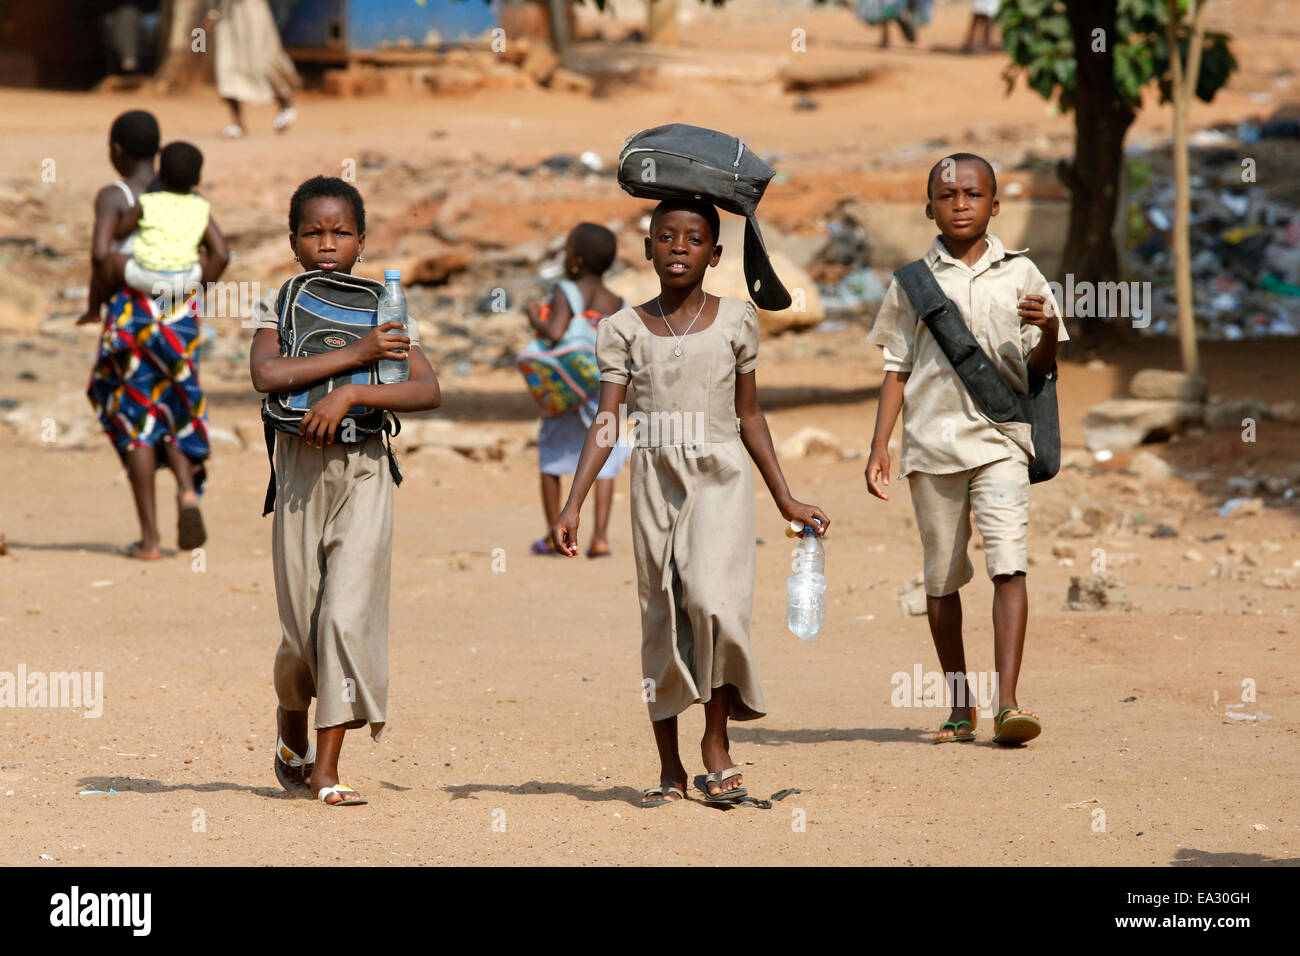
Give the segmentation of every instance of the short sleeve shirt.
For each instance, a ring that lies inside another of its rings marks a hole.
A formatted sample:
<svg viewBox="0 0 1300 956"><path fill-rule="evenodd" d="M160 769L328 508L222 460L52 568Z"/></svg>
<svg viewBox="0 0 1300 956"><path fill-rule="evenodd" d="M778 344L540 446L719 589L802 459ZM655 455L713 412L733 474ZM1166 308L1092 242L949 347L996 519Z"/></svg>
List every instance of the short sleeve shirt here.
<svg viewBox="0 0 1300 956"><path fill-rule="evenodd" d="M1027 461L1033 454L1030 425L1018 422L994 423L983 415L896 280L888 289L867 340L883 349L885 370L910 374L904 388L901 478L912 471L947 474L974 468L1023 453ZM954 302L978 343L1006 380L1018 393L1028 390L1027 358L1042 337L1039 328L1021 323L1017 305L1024 294L1043 294L1056 309L1059 343L1068 340L1061 313L1047 280L1022 250L1007 250L994 235L988 235L986 252L972 267L951 256L938 236L924 258L944 293Z"/></svg>

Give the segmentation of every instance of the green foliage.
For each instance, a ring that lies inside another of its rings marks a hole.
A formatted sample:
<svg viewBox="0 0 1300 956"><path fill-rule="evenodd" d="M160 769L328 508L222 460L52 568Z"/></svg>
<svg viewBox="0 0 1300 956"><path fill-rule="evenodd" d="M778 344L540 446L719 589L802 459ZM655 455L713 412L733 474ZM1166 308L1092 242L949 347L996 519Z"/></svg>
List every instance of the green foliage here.
<svg viewBox="0 0 1300 956"><path fill-rule="evenodd" d="M1073 38L1066 10L1072 2L1095 8L1098 0L1003 0L997 20L1011 62L1004 74L1009 92L1022 72L1028 85L1046 99L1057 93L1062 111L1075 107L1077 69ZM1125 104L1134 112L1141 107L1141 90L1150 83L1158 84L1162 103L1171 100L1172 77L1166 29L1168 14L1166 0L1113 0L1116 12L1116 35L1100 37L1112 62L1117 89ZM1201 65L1196 90L1197 98L1209 102L1237 67L1226 33L1205 32ZM1179 0L1182 13L1179 42L1184 64L1190 40L1189 0Z"/></svg>

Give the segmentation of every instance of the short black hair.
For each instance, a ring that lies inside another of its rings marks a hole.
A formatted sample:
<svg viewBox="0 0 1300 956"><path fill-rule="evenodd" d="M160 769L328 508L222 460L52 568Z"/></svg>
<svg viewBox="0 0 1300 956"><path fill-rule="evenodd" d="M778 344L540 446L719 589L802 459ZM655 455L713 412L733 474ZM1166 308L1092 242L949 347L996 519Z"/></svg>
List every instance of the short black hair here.
<svg viewBox="0 0 1300 956"><path fill-rule="evenodd" d="M594 223L584 222L576 226L571 232L574 252L581 257L586 268L596 275L603 275L611 266L615 258L617 247L617 240L615 234L607 228Z"/></svg>
<svg viewBox="0 0 1300 956"><path fill-rule="evenodd" d="M178 193L187 193L199 183L203 162L203 155L198 148L187 142L177 141L169 144L162 149L159 162L159 181L166 191Z"/></svg>
<svg viewBox="0 0 1300 956"><path fill-rule="evenodd" d="M720 238L720 218L716 207L709 203L698 200L678 199L665 199L659 203L652 214L651 221L651 228L663 214L674 211L685 211L697 214L705 219L712 232L715 246Z"/></svg>
<svg viewBox="0 0 1300 956"><path fill-rule="evenodd" d="M359 235L365 233L365 212L364 203L358 190L351 184L339 178L318 175L303 182L292 196L289 212L289 224L291 233L297 233L306 203L312 200L322 198L333 198L342 199L350 205Z"/></svg>
<svg viewBox="0 0 1300 956"><path fill-rule="evenodd" d="M156 155L159 148L161 135L158 123L153 114L142 110L133 110L122 113L114 120L110 128L110 142L120 145L128 156L135 159L149 159Z"/></svg>
<svg viewBox="0 0 1300 956"><path fill-rule="evenodd" d="M927 178L927 198L932 198L932 185L935 175L945 164L950 162L954 164L965 161L981 163L988 172L992 187L992 195L996 196L997 190L997 182L995 172L989 161L979 155L968 152L957 152L944 157L934 164Z"/></svg>

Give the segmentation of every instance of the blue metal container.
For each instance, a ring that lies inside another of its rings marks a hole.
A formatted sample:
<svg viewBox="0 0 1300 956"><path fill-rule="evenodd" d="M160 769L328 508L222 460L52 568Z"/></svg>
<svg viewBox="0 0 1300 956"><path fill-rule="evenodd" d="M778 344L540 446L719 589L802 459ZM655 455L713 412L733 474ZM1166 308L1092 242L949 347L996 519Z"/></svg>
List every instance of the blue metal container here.
<svg viewBox="0 0 1300 956"><path fill-rule="evenodd" d="M375 51L405 41L421 47L430 33L435 32L443 43L462 42L480 37L497 23L500 0L392 0L290 0L290 8L282 29L282 42L296 57L314 51L346 55Z"/></svg>

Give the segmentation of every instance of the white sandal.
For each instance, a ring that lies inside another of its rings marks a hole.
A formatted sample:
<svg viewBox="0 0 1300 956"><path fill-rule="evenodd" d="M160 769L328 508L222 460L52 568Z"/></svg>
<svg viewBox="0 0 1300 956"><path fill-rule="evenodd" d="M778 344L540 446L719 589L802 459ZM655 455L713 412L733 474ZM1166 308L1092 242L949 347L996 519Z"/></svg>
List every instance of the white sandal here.
<svg viewBox="0 0 1300 956"><path fill-rule="evenodd" d="M297 118L298 114L297 109L291 106L283 109L278 112L273 122L273 128L279 132L284 132Z"/></svg>
<svg viewBox="0 0 1300 956"><path fill-rule="evenodd" d="M358 793L353 788L340 784L330 787L321 788L317 797L328 806L332 807L365 805L369 802L359 797L353 798L346 795ZM341 798L331 804L328 799L332 794Z"/></svg>
<svg viewBox="0 0 1300 956"><path fill-rule="evenodd" d="M244 130L242 126L238 124L232 123L223 128L220 135L228 139L237 139L244 137Z"/></svg>

